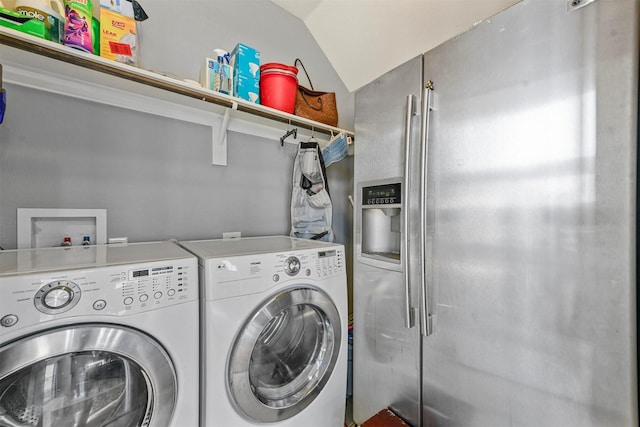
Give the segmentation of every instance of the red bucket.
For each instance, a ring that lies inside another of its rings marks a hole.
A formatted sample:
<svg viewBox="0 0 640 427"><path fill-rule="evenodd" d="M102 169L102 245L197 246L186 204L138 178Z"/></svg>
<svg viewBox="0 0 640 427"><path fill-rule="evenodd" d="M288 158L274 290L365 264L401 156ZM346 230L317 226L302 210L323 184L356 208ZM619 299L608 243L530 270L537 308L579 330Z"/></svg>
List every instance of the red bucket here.
<svg viewBox="0 0 640 427"><path fill-rule="evenodd" d="M294 112L298 83L297 76L298 68L279 63L267 63L260 66L260 104L289 113Z"/></svg>

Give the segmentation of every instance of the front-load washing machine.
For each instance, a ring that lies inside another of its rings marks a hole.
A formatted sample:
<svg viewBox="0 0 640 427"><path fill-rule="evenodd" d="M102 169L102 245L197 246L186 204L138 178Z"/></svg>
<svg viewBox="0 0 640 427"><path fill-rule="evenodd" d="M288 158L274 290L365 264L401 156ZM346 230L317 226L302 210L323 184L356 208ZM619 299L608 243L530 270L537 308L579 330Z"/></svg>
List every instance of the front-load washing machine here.
<svg viewBox="0 0 640 427"><path fill-rule="evenodd" d="M203 388L201 396L203 426L243 427L270 424L280 427L296 426L335 427L344 425L347 366L347 291L344 247L340 245L280 236L268 237L180 242L181 245L199 257L201 289Z"/></svg>
<svg viewBox="0 0 640 427"><path fill-rule="evenodd" d="M0 426L59 427L99 426L122 427L142 426L157 427L190 427L198 425L199 373L199 310L197 258L172 242L149 243L0 251Z"/></svg>

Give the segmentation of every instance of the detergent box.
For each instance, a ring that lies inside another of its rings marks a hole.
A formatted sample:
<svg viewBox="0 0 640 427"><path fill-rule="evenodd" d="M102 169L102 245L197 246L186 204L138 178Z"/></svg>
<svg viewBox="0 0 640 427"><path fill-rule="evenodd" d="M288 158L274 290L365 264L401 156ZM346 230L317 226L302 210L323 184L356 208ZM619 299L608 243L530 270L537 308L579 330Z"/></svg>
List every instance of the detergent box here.
<svg viewBox="0 0 640 427"><path fill-rule="evenodd" d="M9 28L51 41L51 33L43 21L24 16L19 13L0 7L0 25Z"/></svg>

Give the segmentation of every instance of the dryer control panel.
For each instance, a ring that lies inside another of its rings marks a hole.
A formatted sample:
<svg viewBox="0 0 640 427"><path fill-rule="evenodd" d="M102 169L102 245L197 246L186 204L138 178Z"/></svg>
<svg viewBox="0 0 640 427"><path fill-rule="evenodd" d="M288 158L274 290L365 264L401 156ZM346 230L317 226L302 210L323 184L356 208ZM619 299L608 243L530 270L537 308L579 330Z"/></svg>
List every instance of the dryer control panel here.
<svg viewBox="0 0 640 427"><path fill-rule="evenodd" d="M315 257L315 266L318 277L324 277L342 273L346 272L345 271L344 253L340 250L336 249L328 249L328 250L317 251L317 257Z"/></svg>
<svg viewBox="0 0 640 427"><path fill-rule="evenodd" d="M198 274L197 259L188 258L85 269L39 273L0 277L0 334L3 329L29 325L66 317L127 316L158 309L198 299Z"/></svg>
<svg viewBox="0 0 640 427"><path fill-rule="evenodd" d="M322 280L337 275L344 274L345 270L344 253L342 248L336 247L324 250L309 250L297 253L287 253L273 254L274 260L271 265L267 264L267 268L272 268L275 274L271 277L275 283L291 277L304 277L315 280Z"/></svg>
<svg viewBox="0 0 640 427"><path fill-rule="evenodd" d="M296 251L238 256L226 258L215 258L207 260L207 266L201 270L203 283L214 284L205 286L205 298L209 300L258 293L285 282L290 283L298 282L304 284L336 279L341 280L346 280L346 273L344 247L339 244L325 249L311 249Z"/></svg>

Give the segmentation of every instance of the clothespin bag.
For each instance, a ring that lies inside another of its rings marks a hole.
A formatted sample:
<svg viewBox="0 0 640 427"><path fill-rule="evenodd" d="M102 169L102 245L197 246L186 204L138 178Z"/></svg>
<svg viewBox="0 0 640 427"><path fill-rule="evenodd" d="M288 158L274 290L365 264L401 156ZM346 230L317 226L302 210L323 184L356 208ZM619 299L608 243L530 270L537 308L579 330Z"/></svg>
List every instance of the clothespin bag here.
<svg viewBox="0 0 640 427"><path fill-rule="evenodd" d="M291 202L291 227L290 236L295 237L333 242L334 237L332 229L332 206L322 154L318 142L299 142L297 154L294 161L292 197Z"/></svg>

